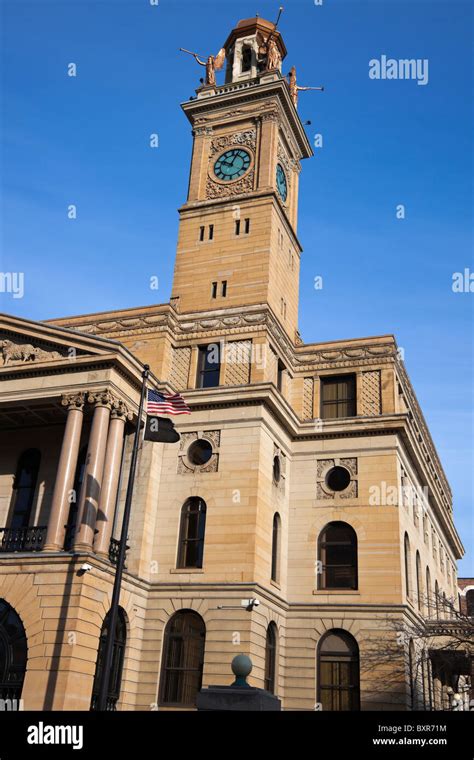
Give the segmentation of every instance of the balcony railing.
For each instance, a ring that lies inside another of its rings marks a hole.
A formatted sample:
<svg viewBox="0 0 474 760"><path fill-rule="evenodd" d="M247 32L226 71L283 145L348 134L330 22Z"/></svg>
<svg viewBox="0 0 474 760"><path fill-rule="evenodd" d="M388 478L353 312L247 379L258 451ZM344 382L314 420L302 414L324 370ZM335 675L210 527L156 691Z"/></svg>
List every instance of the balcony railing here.
<svg viewBox="0 0 474 760"><path fill-rule="evenodd" d="M44 545L47 530L47 526L32 526L24 528L0 528L0 552L32 552L41 551ZM117 564L120 546L120 541L116 539L112 538L110 542L109 551L109 560L113 565ZM69 552L72 548L72 543L74 532L74 525L68 532L64 549ZM130 548L127 544L126 551Z"/></svg>
<svg viewBox="0 0 474 760"><path fill-rule="evenodd" d="M117 711L116 705L118 700L118 696L112 696L109 694L106 700L106 711ZM98 698L98 694L94 694L92 695L90 711L96 711L97 709Z"/></svg>
<svg viewBox="0 0 474 760"><path fill-rule="evenodd" d="M109 559L112 564L117 564L120 546L120 541L116 539L112 538L110 542L109 551ZM130 548L127 544L125 551L127 552ZM126 564L124 564L124 568L126 569Z"/></svg>
<svg viewBox="0 0 474 760"><path fill-rule="evenodd" d="M0 528L0 552L30 552L39 551L43 548L44 542L46 536L47 526L31 526L22 528Z"/></svg>

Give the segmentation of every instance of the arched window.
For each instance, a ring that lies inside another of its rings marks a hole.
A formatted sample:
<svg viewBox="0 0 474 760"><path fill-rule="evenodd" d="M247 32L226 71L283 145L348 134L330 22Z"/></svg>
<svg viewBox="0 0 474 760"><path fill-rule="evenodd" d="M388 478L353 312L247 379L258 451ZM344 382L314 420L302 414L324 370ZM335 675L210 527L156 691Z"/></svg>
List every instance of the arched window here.
<svg viewBox="0 0 474 760"><path fill-rule="evenodd" d="M75 501L71 502L66 529L64 548L67 551L72 548L76 526L78 506L79 497L84 476L87 451L88 447L86 445L81 448L79 453L76 468L73 488Z"/></svg>
<svg viewBox="0 0 474 760"><path fill-rule="evenodd" d="M419 611L422 612L422 589L421 566L421 561L419 552L417 550L416 555L416 572L417 594L417 606Z"/></svg>
<svg viewBox="0 0 474 760"><path fill-rule="evenodd" d="M320 589L357 589L358 585L357 572L357 537L353 527L343 522L331 522L324 528L319 537L318 548L318 557L321 563L321 571L318 576Z"/></svg>
<svg viewBox="0 0 474 760"><path fill-rule="evenodd" d="M32 510L36 488L41 457L41 452L37 449L28 449L22 453L18 461L16 473L13 488L13 495L9 523L9 528L14 529L19 529L28 527Z"/></svg>
<svg viewBox="0 0 474 760"><path fill-rule="evenodd" d="M271 573L271 579L276 582L279 582L280 570L280 561L281 539L281 519L279 514L276 512L273 518L272 537Z"/></svg>
<svg viewBox="0 0 474 760"><path fill-rule="evenodd" d="M472 589L471 589L466 592L466 606L467 616L470 617L474 617L474 590Z"/></svg>
<svg viewBox="0 0 474 760"><path fill-rule="evenodd" d="M27 640L25 630L21 619L12 607L4 600L0 598L0 700L20 700L27 662Z"/></svg>
<svg viewBox="0 0 474 760"><path fill-rule="evenodd" d="M353 636L342 630L334 629L327 632L320 641L318 652L318 701L322 706L322 710L343 711L360 710L359 679L359 651L357 643Z"/></svg>
<svg viewBox="0 0 474 760"><path fill-rule="evenodd" d="M432 615L432 603L433 601L431 597L431 581L430 572L428 567L426 567L426 587L427 609L427 613L429 619Z"/></svg>
<svg viewBox="0 0 474 760"><path fill-rule="evenodd" d="M267 628L266 638L265 659L265 669L264 688L271 693L275 695L276 673L277 638L278 634L277 627L274 622L270 622Z"/></svg>
<svg viewBox="0 0 474 760"><path fill-rule="evenodd" d="M107 694L106 710L110 711L115 711L120 692L126 641L126 622L124 610L119 607L113 647L112 662ZM91 706L91 710L96 710L99 693L102 674L102 668L108 631L110 611L106 616L101 630L92 695Z"/></svg>
<svg viewBox="0 0 474 760"><path fill-rule="evenodd" d="M177 568L202 568L203 564L203 559L206 517L206 504L200 497L190 497L182 507Z"/></svg>
<svg viewBox="0 0 474 760"><path fill-rule="evenodd" d="M160 684L160 704L193 707L195 703L197 694L201 688L206 633L204 621L198 613L188 610L184 610L177 613L169 620L165 630L163 655Z"/></svg>
<svg viewBox="0 0 474 760"><path fill-rule="evenodd" d="M410 544L407 532L405 533L404 540L404 556L405 578L405 585L406 597L410 598L411 594L410 571L411 559Z"/></svg>
<svg viewBox="0 0 474 760"><path fill-rule="evenodd" d="M439 588L438 581L435 581L435 605L436 619L438 619L439 621L440 615L440 607L439 592Z"/></svg>

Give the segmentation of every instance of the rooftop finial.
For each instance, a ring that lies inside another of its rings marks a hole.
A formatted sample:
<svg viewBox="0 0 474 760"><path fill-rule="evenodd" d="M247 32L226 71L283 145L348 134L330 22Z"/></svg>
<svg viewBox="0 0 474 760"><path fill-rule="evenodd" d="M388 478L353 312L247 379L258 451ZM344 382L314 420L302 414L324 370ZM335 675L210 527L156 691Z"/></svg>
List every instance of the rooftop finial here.
<svg viewBox="0 0 474 760"><path fill-rule="evenodd" d="M275 30L278 25L281 15L284 10L284 8L285 7L281 6L279 7L279 11L277 19L275 23Z"/></svg>

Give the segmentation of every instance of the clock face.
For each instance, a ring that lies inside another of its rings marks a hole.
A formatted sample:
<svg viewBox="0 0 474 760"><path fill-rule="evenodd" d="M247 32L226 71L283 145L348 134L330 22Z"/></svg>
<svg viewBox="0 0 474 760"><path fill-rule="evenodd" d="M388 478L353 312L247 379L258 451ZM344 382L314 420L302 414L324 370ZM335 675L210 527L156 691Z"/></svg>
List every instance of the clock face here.
<svg viewBox="0 0 474 760"><path fill-rule="evenodd" d="M214 172L217 178L223 181L232 181L237 179L244 175L250 167L251 159L250 154L245 150L238 148L231 149L219 156L214 165Z"/></svg>
<svg viewBox="0 0 474 760"><path fill-rule="evenodd" d="M278 163L276 173L277 189L280 196L283 202L286 202L287 197L288 193L287 181L285 173L281 164Z"/></svg>

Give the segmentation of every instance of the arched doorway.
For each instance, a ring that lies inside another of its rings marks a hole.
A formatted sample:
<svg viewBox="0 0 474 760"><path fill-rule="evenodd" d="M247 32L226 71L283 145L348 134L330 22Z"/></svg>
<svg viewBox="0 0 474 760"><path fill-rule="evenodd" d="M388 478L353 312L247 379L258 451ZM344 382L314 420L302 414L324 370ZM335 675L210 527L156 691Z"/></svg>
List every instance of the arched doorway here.
<svg viewBox="0 0 474 760"><path fill-rule="evenodd" d="M359 649L355 638L347 632L339 629L333 629L326 632L319 644L318 651L318 701L322 706L322 710L339 711L355 711L360 709L359 664Z"/></svg>
<svg viewBox="0 0 474 760"><path fill-rule="evenodd" d="M0 598L0 700L20 700L27 664L27 640L25 630L21 619L12 607L4 600Z"/></svg>
<svg viewBox="0 0 474 760"><path fill-rule="evenodd" d="M183 610L174 614L168 622L165 631L163 655L160 682L160 704L164 706L195 707L197 693L201 690L206 631L204 622L199 614L191 610Z"/></svg>

